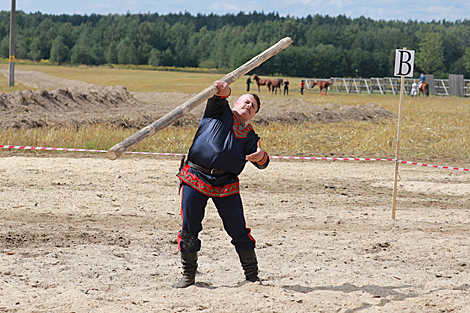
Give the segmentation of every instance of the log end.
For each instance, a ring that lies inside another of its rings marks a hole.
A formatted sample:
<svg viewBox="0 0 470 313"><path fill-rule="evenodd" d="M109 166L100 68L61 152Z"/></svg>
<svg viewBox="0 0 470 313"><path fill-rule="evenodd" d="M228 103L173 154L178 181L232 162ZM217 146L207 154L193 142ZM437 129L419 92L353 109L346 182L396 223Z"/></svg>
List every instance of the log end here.
<svg viewBox="0 0 470 313"><path fill-rule="evenodd" d="M122 154L123 153L118 154L115 150L114 151L112 147L111 149L106 152L106 157L111 160L115 160L121 156Z"/></svg>

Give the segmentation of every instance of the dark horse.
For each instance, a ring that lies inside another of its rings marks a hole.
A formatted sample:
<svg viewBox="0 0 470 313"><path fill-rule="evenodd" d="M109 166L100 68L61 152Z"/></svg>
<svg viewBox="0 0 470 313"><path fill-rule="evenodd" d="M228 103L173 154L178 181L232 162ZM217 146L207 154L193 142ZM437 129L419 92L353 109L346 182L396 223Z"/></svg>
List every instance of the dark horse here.
<svg viewBox="0 0 470 313"><path fill-rule="evenodd" d="M278 87L281 95L281 88L283 84L283 80L282 78L279 78L272 80L272 92L275 92L276 95Z"/></svg>
<svg viewBox="0 0 470 313"><path fill-rule="evenodd" d="M423 96L425 96L423 95L429 96L429 84L427 82L423 82L419 88L418 96L419 95L420 96L422 92Z"/></svg>
<svg viewBox="0 0 470 313"><path fill-rule="evenodd" d="M253 74L253 78L256 82L258 86L258 90L260 93L260 86L267 86L269 91L271 92L272 82L270 79L261 79L255 74Z"/></svg>
<svg viewBox="0 0 470 313"><path fill-rule="evenodd" d="M320 91L320 95L326 95L327 93L328 87L332 85L333 83L326 81L317 81L312 84L312 89L316 84L319 87ZM323 90L325 90L324 92L323 94Z"/></svg>

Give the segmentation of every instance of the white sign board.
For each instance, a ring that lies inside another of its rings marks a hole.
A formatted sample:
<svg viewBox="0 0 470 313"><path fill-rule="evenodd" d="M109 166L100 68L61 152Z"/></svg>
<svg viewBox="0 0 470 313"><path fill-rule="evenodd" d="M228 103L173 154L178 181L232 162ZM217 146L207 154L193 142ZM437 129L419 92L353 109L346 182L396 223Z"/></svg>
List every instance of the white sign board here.
<svg viewBox="0 0 470 313"><path fill-rule="evenodd" d="M396 50L395 59L395 65L394 76L398 76L413 77L414 61L414 55L415 51L413 50L402 50L398 49Z"/></svg>

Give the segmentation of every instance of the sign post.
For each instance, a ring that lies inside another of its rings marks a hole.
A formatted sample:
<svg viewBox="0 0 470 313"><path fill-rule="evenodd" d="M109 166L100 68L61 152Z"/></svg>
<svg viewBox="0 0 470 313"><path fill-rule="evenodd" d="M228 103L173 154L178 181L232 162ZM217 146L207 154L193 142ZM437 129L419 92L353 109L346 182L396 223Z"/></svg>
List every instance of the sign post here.
<svg viewBox="0 0 470 313"><path fill-rule="evenodd" d="M395 219L396 206L397 186L398 175L399 157L401 130L402 109L404 92L404 85L405 77L413 77L414 61L414 50L407 50L405 48L401 50L397 49L396 51L394 76L401 76L401 83L400 98L398 115L397 138L396 148L395 171L395 175L393 195L392 208L392 219Z"/></svg>

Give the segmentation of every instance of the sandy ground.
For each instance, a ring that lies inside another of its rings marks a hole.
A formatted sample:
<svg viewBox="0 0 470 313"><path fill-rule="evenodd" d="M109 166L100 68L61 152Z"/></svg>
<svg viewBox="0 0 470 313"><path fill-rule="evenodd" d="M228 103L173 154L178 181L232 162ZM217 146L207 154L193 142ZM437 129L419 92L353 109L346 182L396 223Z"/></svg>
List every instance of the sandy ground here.
<svg viewBox="0 0 470 313"><path fill-rule="evenodd" d="M180 223L176 175L179 160L148 157L124 157L115 161L99 157L80 158L7 156L0 159L0 247L0 312L323 312L464 312L470 311L470 253L469 224L470 176L465 172L402 165L400 172L403 182L398 192L396 219L391 218L394 165L388 162L273 161L266 170L260 171L249 165L241 176L242 191L247 221L256 240L262 285L254 284L238 285L243 279L242 269L213 205L209 205L205 219L196 285L182 291L171 288L181 274L176 238Z"/></svg>
<svg viewBox="0 0 470 313"><path fill-rule="evenodd" d="M391 219L394 167L393 162L321 161L273 160L267 170L258 170L249 163L240 178L247 222L257 243L257 250L262 284L242 284L243 273L236 254L212 203L208 206L201 236L202 244L196 285L183 290L172 289L181 274L176 238L180 223L176 173L179 163L178 157L127 156L112 162L101 155L43 153L36 155L0 151L0 312L350 312L470 312L470 173L466 172L401 164L396 219Z"/></svg>

